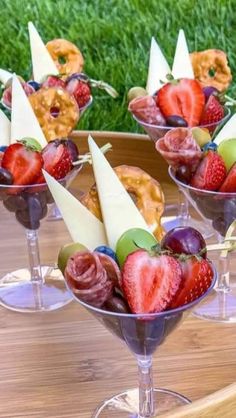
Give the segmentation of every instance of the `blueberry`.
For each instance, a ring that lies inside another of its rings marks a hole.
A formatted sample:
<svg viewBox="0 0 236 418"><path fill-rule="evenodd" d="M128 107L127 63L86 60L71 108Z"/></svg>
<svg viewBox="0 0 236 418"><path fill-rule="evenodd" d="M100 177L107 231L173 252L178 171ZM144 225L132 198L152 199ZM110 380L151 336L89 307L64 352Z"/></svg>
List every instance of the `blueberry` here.
<svg viewBox="0 0 236 418"><path fill-rule="evenodd" d="M104 246L100 246L96 247L94 251L95 251L105 254L109 256L115 261L117 262L116 254L115 253L110 247Z"/></svg>
<svg viewBox="0 0 236 418"><path fill-rule="evenodd" d="M218 146L217 145L217 144L213 142L209 142L203 146L203 150L204 152L209 150L216 151Z"/></svg>
<svg viewBox="0 0 236 418"><path fill-rule="evenodd" d="M40 89L40 84L33 80L31 80L26 83L28 84L32 87L33 87L35 91L36 91Z"/></svg>
<svg viewBox="0 0 236 418"><path fill-rule="evenodd" d="M5 151L7 148L8 147L3 145L1 146L0 147L0 152L5 152Z"/></svg>

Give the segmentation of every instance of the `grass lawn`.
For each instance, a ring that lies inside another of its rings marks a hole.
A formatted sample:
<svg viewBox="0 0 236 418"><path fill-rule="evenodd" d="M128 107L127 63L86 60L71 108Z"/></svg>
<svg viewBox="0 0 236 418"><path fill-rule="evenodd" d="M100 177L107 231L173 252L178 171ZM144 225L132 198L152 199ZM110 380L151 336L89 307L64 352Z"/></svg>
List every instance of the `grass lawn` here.
<svg viewBox="0 0 236 418"><path fill-rule="evenodd" d="M95 100L92 107L81 120L80 129L114 130L125 131L140 131L128 113L126 95L129 88L136 85L145 86L147 73L148 57L151 36L154 35L162 47L171 64L176 40L179 28L184 28L187 36L190 51L211 48L219 48L225 50L228 54L231 68L234 74L236 70L236 0L54 0L0 0L0 26L1 30L0 41L0 68L11 69L27 79L31 72L27 25L28 20L33 21L45 42L51 39L59 37L65 38L77 44L83 53L85 60L85 72L92 78L105 80L114 86L119 92L119 98L114 100L101 91L94 91ZM232 85L230 95L236 94L236 86Z"/></svg>

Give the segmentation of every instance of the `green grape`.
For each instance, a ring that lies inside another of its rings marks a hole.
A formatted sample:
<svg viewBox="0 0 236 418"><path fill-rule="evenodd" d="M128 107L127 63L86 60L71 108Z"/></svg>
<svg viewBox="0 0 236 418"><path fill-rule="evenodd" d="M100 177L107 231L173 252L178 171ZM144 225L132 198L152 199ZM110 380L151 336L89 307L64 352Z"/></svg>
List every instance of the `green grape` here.
<svg viewBox="0 0 236 418"><path fill-rule="evenodd" d="M77 252L82 251L86 251L87 249L85 246L79 243L71 243L63 246L60 250L58 256L58 265L59 271L60 269L63 275L64 273L64 271L66 267L68 259L74 254Z"/></svg>
<svg viewBox="0 0 236 418"><path fill-rule="evenodd" d="M217 151L218 153L223 159L225 163L227 169L228 171L231 167L236 161L236 138L232 138L222 141L219 145Z"/></svg>
<svg viewBox="0 0 236 418"><path fill-rule="evenodd" d="M116 246L116 254L120 267L122 267L125 261L127 256L131 253L141 248L143 249L150 250L152 246L156 245L157 241L153 235L147 231L140 228L135 228L128 230L123 234L119 239Z"/></svg>

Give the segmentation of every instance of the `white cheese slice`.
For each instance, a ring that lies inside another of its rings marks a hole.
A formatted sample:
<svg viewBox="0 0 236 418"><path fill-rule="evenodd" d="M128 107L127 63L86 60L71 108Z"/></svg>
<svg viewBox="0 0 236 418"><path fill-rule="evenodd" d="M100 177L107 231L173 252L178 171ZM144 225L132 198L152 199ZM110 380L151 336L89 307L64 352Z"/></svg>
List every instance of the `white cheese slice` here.
<svg viewBox="0 0 236 418"><path fill-rule="evenodd" d="M41 145L43 147L47 146L47 141L41 128L31 105L17 76L14 73L13 77L12 88L12 99L11 122L11 144L25 137L31 137L36 139Z"/></svg>
<svg viewBox="0 0 236 418"><path fill-rule="evenodd" d="M172 69L172 74L175 79L183 78L187 78L194 79L194 74L192 66L188 48L184 31L182 28L179 32L178 37L173 64Z"/></svg>
<svg viewBox="0 0 236 418"><path fill-rule="evenodd" d="M40 36L32 22L29 22L28 25L30 44L32 64L33 73L33 77L36 82L41 83L46 76L50 74L51 75L55 75L60 74L54 62L42 40Z"/></svg>
<svg viewBox="0 0 236 418"><path fill-rule="evenodd" d="M124 232L132 228L141 228L150 232L147 224L130 196L99 148L94 141L89 135L88 142L92 158L93 169L95 177L103 219L109 246L115 251L117 242L117 241Z"/></svg>
<svg viewBox="0 0 236 418"><path fill-rule="evenodd" d="M164 85L161 81L167 82L166 75L171 73L171 70L167 61L161 49L154 38L152 36L151 43L149 61L149 65L146 89L149 95L153 95L157 91Z"/></svg>
<svg viewBox="0 0 236 418"><path fill-rule="evenodd" d="M2 110L0 110L0 146L8 146L10 143L10 130L11 124L9 120Z"/></svg>
<svg viewBox="0 0 236 418"><path fill-rule="evenodd" d="M0 82L5 86L7 84L8 80L12 78L13 74L10 72L6 70L2 69L0 69Z"/></svg>
<svg viewBox="0 0 236 418"><path fill-rule="evenodd" d="M214 144L215 142L218 146L223 140L227 139L236 138L236 114L234 114L226 123L216 136L214 140Z"/></svg>
<svg viewBox="0 0 236 418"><path fill-rule="evenodd" d="M43 169L43 173L54 200L60 211L73 241L80 243L87 247L90 250L94 250L97 246L106 245L107 240L103 223L100 221L84 206L66 189L61 184L45 171Z"/></svg>

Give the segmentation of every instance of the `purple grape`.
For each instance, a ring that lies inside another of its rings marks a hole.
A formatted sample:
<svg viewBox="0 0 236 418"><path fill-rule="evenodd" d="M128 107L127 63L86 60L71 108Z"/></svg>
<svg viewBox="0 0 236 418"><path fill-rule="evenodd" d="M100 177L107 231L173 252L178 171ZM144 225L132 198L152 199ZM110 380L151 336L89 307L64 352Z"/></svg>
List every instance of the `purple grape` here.
<svg viewBox="0 0 236 418"><path fill-rule="evenodd" d="M78 150L77 146L72 140L68 139L67 142L67 146L73 162L78 160L79 151Z"/></svg>
<svg viewBox="0 0 236 418"><path fill-rule="evenodd" d="M171 229L173 230L168 231L161 242L161 248L169 250L177 254L199 254L202 250L206 248L206 243L204 239L200 233L195 229L191 227L184 227L180 226L182 227L178 227ZM206 258L206 252L202 254L202 258Z"/></svg>
<svg viewBox="0 0 236 418"><path fill-rule="evenodd" d="M189 184L192 176L191 168L190 170L189 166L183 165L182 165L176 170L175 174L176 178L176 179L185 184Z"/></svg>
<svg viewBox="0 0 236 418"><path fill-rule="evenodd" d="M209 98L212 94L216 95L220 92L214 87L212 86L208 86L203 88L203 92L205 97L205 103L207 102Z"/></svg>
<svg viewBox="0 0 236 418"><path fill-rule="evenodd" d="M69 81L75 79L80 80L87 83L89 82L89 78L86 74L82 73L74 73L68 77L66 81L66 83L69 83Z"/></svg>
<svg viewBox="0 0 236 418"><path fill-rule="evenodd" d="M183 118L181 116L175 115L171 115L166 118L166 122L167 126L176 127L187 127L188 125L187 121Z"/></svg>
<svg viewBox="0 0 236 418"><path fill-rule="evenodd" d="M1 167L0 168L0 184L3 185L12 185L13 181L13 177L11 173L8 170Z"/></svg>

